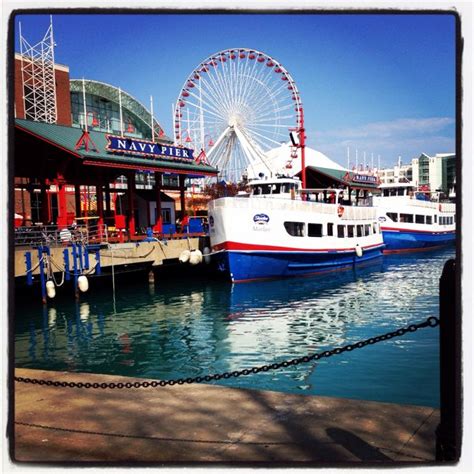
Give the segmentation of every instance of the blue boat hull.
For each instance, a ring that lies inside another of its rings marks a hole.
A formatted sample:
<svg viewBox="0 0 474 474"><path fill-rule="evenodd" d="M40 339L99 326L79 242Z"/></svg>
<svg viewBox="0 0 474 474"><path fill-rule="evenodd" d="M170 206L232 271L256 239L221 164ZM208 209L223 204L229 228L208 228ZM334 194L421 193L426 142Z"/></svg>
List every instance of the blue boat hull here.
<svg viewBox="0 0 474 474"><path fill-rule="evenodd" d="M455 243L456 235L455 231L439 233L385 230L382 229L383 238L386 246L384 253L406 252L433 249Z"/></svg>
<svg viewBox="0 0 474 474"><path fill-rule="evenodd" d="M338 252L284 252L256 251L246 252L229 250L216 254L218 270L228 275L233 282L238 282L265 279L288 277L295 277L332 271L360 264L382 256L383 244L373 248L365 249L362 256L358 257L354 251Z"/></svg>

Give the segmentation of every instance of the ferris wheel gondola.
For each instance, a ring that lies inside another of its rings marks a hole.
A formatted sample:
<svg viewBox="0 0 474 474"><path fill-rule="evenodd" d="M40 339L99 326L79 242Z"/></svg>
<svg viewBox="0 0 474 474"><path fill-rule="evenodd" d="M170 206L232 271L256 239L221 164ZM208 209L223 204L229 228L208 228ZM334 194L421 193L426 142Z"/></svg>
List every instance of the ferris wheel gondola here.
<svg viewBox="0 0 474 474"><path fill-rule="evenodd" d="M174 137L176 143L193 148L197 151L204 150L210 163L219 169L219 178L227 181L238 182L247 168L266 162L265 153L287 141L289 132L303 130L303 108L299 92L295 82L287 70L275 59L260 51L244 48L235 48L221 51L210 56L203 61L193 70L184 83L174 108Z"/></svg>

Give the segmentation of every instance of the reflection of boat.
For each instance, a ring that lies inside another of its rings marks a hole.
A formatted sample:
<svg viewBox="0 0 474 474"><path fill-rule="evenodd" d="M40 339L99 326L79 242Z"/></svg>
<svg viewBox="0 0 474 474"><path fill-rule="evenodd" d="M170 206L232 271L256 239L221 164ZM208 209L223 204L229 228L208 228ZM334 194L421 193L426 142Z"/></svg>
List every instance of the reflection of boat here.
<svg viewBox="0 0 474 474"><path fill-rule="evenodd" d="M343 201L344 189L301 189L301 182L295 178L278 177L274 179L255 180L250 182L250 194L218 199L209 203L209 217L211 245L214 252L221 252L216 255L220 270L226 273L235 282L255 279L296 276L327 271L364 262L380 255L383 247L383 243L374 208L354 205L349 200Z"/></svg>
<svg viewBox="0 0 474 474"><path fill-rule="evenodd" d="M454 242L456 229L455 203L451 203L430 201L424 193L416 192L410 183L397 183L381 185L382 196L374 197L374 204L378 210L378 217L386 246L384 252L389 253L416 251L440 247Z"/></svg>

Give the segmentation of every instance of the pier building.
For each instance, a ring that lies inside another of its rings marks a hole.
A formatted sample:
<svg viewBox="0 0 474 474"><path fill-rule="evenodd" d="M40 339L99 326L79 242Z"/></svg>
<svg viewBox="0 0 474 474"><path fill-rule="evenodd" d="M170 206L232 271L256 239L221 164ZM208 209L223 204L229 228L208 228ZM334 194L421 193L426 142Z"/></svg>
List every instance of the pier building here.
<svg viewBox="0 0 474 474"><path fill-rule="evenodd" d="M204 162L196 163L193 151L173 144L151 112L131 95L112 85L92 80L70 80L68 66L56 64L53 57L39 59L32 51L14 55L14 130L13 150L16 223L24 226L47 225L67 226L81 219L96 218L98 225L106 224L114 228L123 229L126 239L145 233L146 227L154 227L156 231L173 230L176 217L183 218L186 210L185 181L190 177L216 176L217 171ZM176 196L177 203L167 195L166 190Z"/></svg>

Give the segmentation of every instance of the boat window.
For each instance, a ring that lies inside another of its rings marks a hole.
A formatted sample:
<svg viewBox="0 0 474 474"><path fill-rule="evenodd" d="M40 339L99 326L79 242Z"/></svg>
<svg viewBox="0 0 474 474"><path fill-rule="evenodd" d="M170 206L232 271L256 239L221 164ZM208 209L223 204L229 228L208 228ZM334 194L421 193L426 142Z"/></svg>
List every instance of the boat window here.
<svg viewBox="0 0 474 474"><path fill-rule="evenodd" d="M338 225L337 228L337 234L338 238L344 238L345 236L345 226L343 225Z"/></svg>
<svg viewBox="0 0 474 474"><path fill-rule="evenodd" d="M437 215L434 215L434 223L437 223Z"/></svg>
<svg viewBox="0 0 474 474"><path fill-rule="evenodd" d="M426 216L426 224L432 224L432 216Z"/></svg>
<svg viewBox="0 0 474 474"><path fill-rule="evenodd" d="M373 233L376 234L377 232L377 223L375 222L374 221L372 225L373 231Z"/></svg>
<svg viewBox="0 0 474 474"><path fill-rule="evenodd" d="M365 234L366 236L370 235L371 231L370 233L371 228L370 224L365 224Z"/></svg>
<svg viewBox="0 0 474 474"><path fill-rule="evenodd" d="M398 222L398 214L393 212L388 212L386 213L387 217L388 217L394 222Z"/></svg>
<svg viewBox="0 0 474 474"><path fill-rule="evenodd" d="M400 222L405 223L413 223L413 215L411 214L405 214L401 213L400 216Z"/></svg>
<svg viewBox="0 0 474 474"><path fill-rule="evenodd" d="M322 224L315 224L311 223L309 224L308 225L308 236L311 237L322 237Z"/></svg>
<svg viewBox="0 0 474 474"><path fill-rule="evenodd" d="M449 225L452 225L453 223L453 217L449 217Z"/></svg>
<svg viewBox="0 0 474 474"><path fill-rule="evenodd" d="M333 236L333 228L334 224L332 223L328 223L327 226L327 235L329 236Z"/></svg>
<svg viewBox="0 0 474 474"><path fill-rule="evenodd" d="M425 216L423 215L415 215L415 223L421 224L425 224Z"/></svg>
<svg viewBox="0 0 474 474"><path fill-rule="evenodd" d="M289 235L294 236L303 237L304 235L304 230L305 224L302 222L284 222L284 225L286 230Z"/></svg>
<svg viewBox="0 0 474 474"><path fill-rule="evenodd" d="M348 232L348 237L350 238L354 237L354 225L349 225L347 226Z"/></svg>
<svg viewBox="0 0 474 474"><path fill-rule="evenodd" d="M363 225L357 225L356 227L357 233L357 237L362 237L363 235Z"/></svg>

